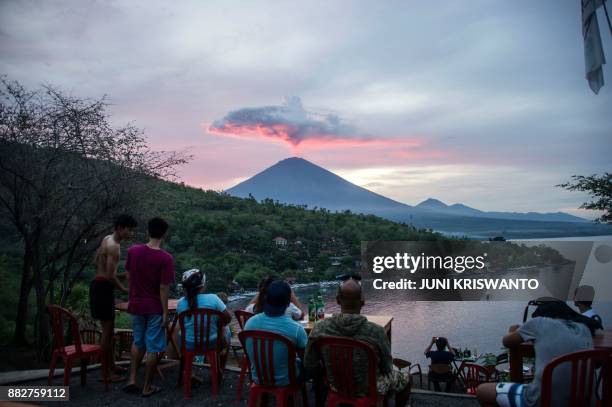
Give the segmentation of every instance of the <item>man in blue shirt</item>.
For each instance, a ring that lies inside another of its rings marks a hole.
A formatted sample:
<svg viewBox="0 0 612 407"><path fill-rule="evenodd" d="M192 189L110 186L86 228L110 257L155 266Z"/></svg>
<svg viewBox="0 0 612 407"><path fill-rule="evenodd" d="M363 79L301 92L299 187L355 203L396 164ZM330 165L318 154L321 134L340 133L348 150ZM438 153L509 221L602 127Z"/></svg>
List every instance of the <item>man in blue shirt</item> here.
<svg viewBox="0 0 612 407"><path fill-rule="evenodd" d="M285 281L275 281L267 287L264 308L264 312L251 317L247 322L245 326L245 330L263 330L283 335L293 342L298 350L304 350L307 343L307 336L303 327L284 313L289 304L291 299L291 288ZM287 349L285 345L277 342L274 343L274 364L275 382L278 386L289 385ZM251 341L247 341L246 350L249 355L253 355L252 345ZM301 360L296 360L297 364L296 369L297 376L301 370ZM257 375L254 367L251 368L253 380L257 381Z"/></svg>

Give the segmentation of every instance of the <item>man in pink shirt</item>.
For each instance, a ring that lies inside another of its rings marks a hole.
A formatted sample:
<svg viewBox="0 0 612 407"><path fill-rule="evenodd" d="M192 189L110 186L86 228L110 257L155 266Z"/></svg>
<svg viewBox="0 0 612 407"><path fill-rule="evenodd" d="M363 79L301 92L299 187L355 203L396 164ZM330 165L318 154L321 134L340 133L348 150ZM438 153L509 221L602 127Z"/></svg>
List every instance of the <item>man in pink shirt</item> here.
<svg viewBox="0 0 612 407"><path fill-rule="evenodd" d="M161 248L161 244L166 235L168 228L167 222L160 218L152 218L148 224L149 242L145 244L135 245L129 248L125 267L129 278L129 301L128 310L132 317L134 340L131 351L131 364L129 381L124 390L130 393L138 392L136 381L137 370L145 354L148 353L142 395L146 397L159 392L161 388L151 384L158 362L166 348L166 328L168 324L168 298L169 286L175 282L175 274L173 257Z"/></svg>

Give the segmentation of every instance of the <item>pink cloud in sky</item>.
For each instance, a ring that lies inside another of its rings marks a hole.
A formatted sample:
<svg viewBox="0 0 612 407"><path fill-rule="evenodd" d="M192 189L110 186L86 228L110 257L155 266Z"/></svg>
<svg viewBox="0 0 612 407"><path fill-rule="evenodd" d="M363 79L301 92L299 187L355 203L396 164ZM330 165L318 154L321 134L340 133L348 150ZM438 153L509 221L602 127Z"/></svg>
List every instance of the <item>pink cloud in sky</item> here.
<svg viewBox="0 0 612 407"><path fill-rule="evenodd" d="M293 151L306 150L313 150L325 148L377 147L394 147L398 148L407 147L417 147L422 145L422 141L414 139L376 138L370 137L348 137L330 134L310 133L307 137L297 138L296 135L300 130L292 126L285 124L256 123L242 124L225 123L222 127L217 127L213 124L207 126L207 132L213 135L224 137L235 138L245 140L253 140L264 139L275 142L287 143L291 147Z"/></svg>
<svg viewBox="0 0 612 407"><path fill-rule="evenodd" d="M246 138L265 138L285 142L293 146L315 141L322 144L346 143L361 144L370 142L368 137L357 137L353 128L344 122L335 114L307 111L303 106L299 97L294 96L286 99L282 105L278 106L248 107L232 111L208 126L207 131L212 134L223 136Z"/></svg>
<svg viewBox="0 0 612 407"><path fill-rule="evenodd" d="M252 141L265 140L289 146L291 155L299 155L318 156L322 151L334 150L337 155L339 150L349 151L354 158L362 157L357 162L383 162L394 159L418 158L424 156L431 158L445 156L444 152L424 152L425 142L419 137L376 137L356 135L357 131L341 120L338 116L307 111L298 97L292 97L287 99L283 105L243 108L230 112L222 118L206 126L204 131L216 136Z"/></svg>

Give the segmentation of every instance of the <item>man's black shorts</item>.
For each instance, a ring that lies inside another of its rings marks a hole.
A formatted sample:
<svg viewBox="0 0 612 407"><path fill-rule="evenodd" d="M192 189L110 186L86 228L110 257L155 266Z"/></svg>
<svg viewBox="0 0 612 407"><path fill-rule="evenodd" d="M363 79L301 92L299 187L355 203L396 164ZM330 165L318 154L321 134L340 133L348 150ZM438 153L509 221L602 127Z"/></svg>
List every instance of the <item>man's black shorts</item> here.
<svg viewBox="0 0 612 407"><path fill-rule="evenodd" d="M95 319L103 321L114 320L115 316L114 301L114 285L111 281L95 279L91 282L89 294L90 296L90 308L91 316Z"/></svg>

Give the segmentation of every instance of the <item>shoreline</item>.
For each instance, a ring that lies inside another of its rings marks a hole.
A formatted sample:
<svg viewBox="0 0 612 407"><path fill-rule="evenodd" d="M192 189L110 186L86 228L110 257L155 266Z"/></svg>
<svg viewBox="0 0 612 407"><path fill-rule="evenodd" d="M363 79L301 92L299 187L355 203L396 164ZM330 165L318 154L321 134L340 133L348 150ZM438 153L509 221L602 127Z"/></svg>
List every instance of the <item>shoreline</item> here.
<svg viewBox="0 0 612 407"><path fill-rule="evenodd" d="M317 286L326 287L339 284L337 280L324 280L319 282L303 283L290 284L291 288L295 290L305 288ZM230 303L246 298L255 296L259 291L245 291L243 292L233 293L227 297Z"/></svg>

